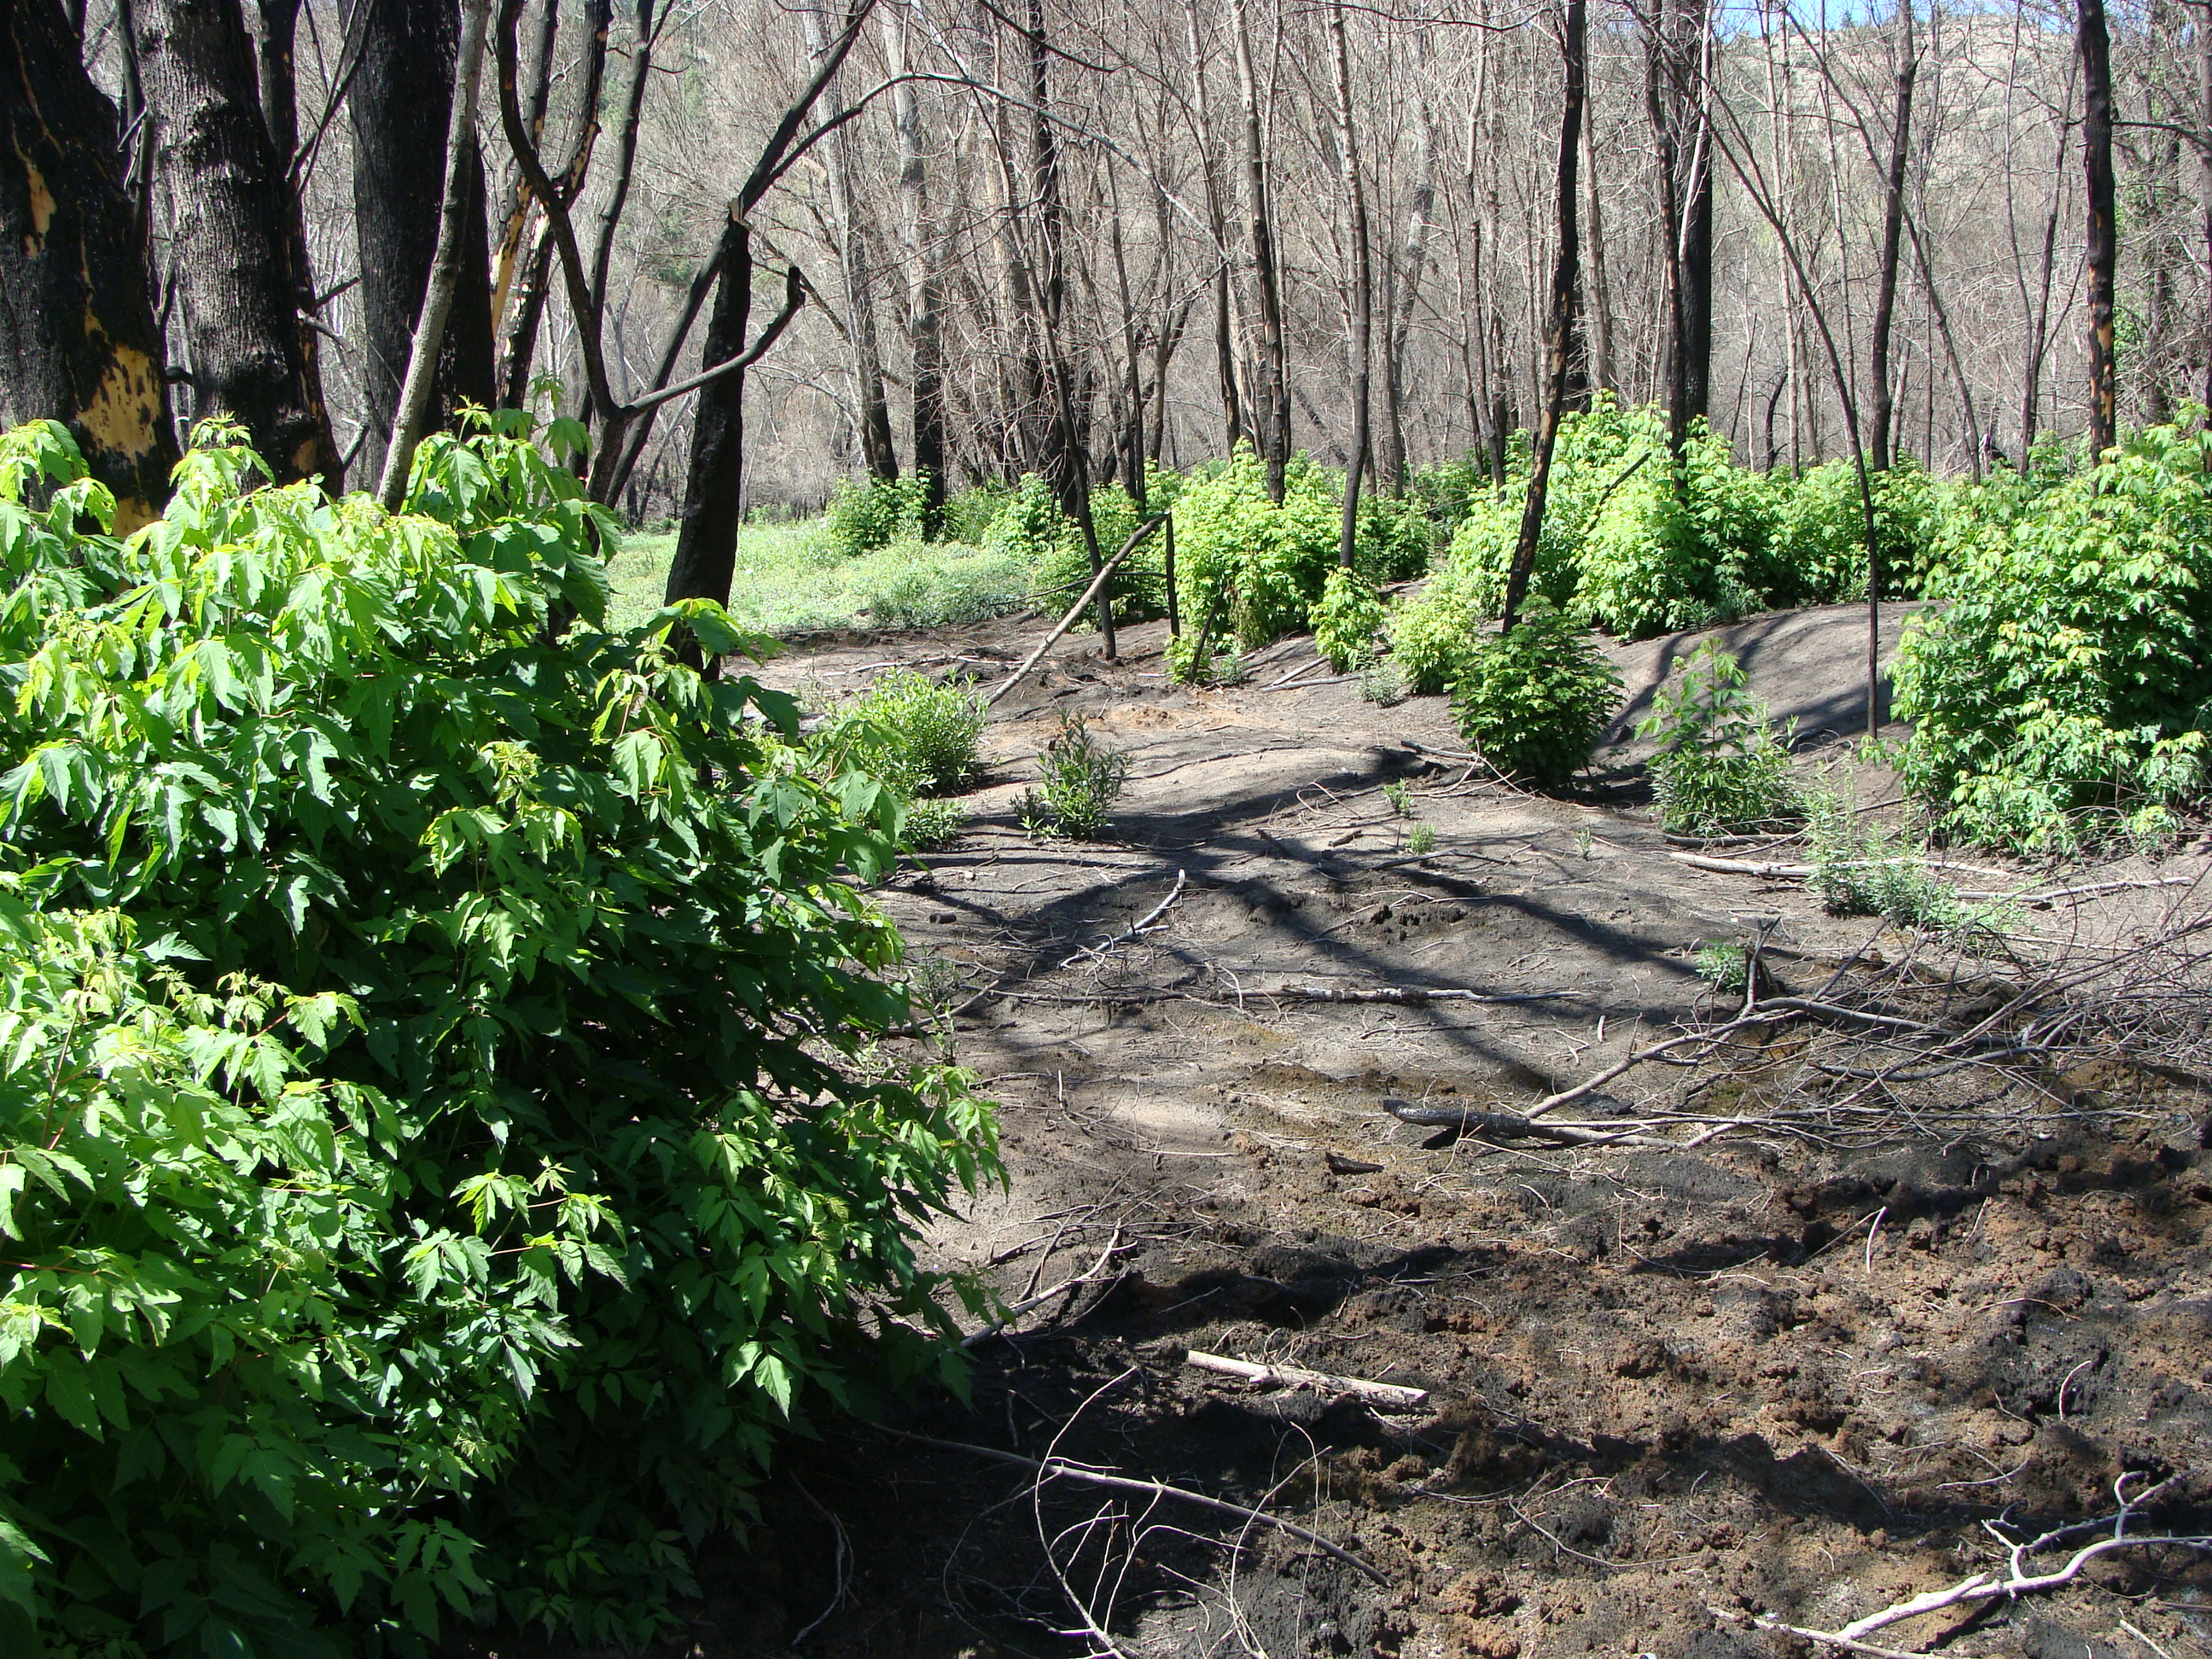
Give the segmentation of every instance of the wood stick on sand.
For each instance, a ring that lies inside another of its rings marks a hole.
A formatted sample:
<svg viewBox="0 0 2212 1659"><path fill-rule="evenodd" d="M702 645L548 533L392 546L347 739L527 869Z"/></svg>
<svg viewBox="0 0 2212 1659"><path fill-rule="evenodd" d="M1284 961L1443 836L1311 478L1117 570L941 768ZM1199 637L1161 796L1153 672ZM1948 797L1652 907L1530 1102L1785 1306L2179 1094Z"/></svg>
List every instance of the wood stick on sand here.
<svg viewBox="0 0 2212 1659"><path fill-rule="evenodd" d="M1189 1351L1184 1362L1192 1367L1240 1378L1251 1383L1286 1387L1310 1387L1321 1391L1350 1395L1397 1410L1408 1411L1422 1408L1431 1397L1428 1390L1333 1375L1297 1367L1258 1364L1198 1351Z"/></svg>

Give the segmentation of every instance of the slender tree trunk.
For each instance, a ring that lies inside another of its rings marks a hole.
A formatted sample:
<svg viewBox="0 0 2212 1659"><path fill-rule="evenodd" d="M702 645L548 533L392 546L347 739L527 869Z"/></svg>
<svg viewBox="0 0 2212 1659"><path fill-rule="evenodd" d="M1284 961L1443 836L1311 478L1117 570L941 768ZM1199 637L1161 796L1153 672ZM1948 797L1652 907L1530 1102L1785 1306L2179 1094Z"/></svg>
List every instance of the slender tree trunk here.
<svg viewBox="0 0 2212 1659"><path fill-rule="evenodd" d="M1427 267L1430 244L1434 229L1437 194L1433 177L1435 140L1432 112L1425 96L1419 112L1419 145L1411 195L1408 233L1393 307L1387 307L1384 351L1386 422L1384 429L1385 459L1382 472L1388 489L1402 495L1409 482L1410 466L1404 419L1407 362L1413 317Z"/></svg>
<svg viewBox="0 0 2212 1659"><path fill-rule="evenodd" d="M1556 176L1557 233L1547 331L1544 396L1534 439L1532 470L1518 537L1503 605L1502 630L1510 632L1517 619L1532 575L1545 515L1549 474L1559 428L1565 405L1579 264L1577 170L1585 95L1587 0L1567 0L1562 41L1564 65L1561 131Z"/></svg>
<svg viewBox="0 0 2212 1659"><path fill-rule="evenodd" d="M941 285L930 210L927 170L921 143L920 114L913 85L902 82L892 91L902 251L906 267L908 289L907 323L911 363L910 404L910 464L923 481L922 534L929 539L939 535L948 483L947 426L941 321ZM886 14L884 27L887 57L894 76L904 74L910 6L902 3Z"/></svg>
<svg viewBox="0 0 2212 1659"><path fill-rule="evenodd" d="M1918 64L1911 25L1913 0L1899 0L1893 65L1894 102L1891 148L1885 185L1883 237L1875 305L1870 335L1870 366L1874 398L1869 463L1876 471L1886 471L1892 465L1894 390L1891 362L1891 344L1905 204L1912 100Z"/></svg>
<svg viewBox="0 0 2212 1659"><path fill-rule="evenodd" d="M1351 79L1351 64L1342 0L1333 0L1329 14L1329 28L1334 51L1338 149L1347 221L1347 247L1352 265L1347 302L1352 386L1352 432L1348 451L1340 536L1339 562L1348 570L1355 562L1361 483L1370 459L1372 355L1373 288L1370 234L1364 180L1361 176Z"/></svg>
<svg viewBox="0 0 2212 1659"><path fill-rule="evenodd" d="M846 308L846 335L853 354L855 424L864 465L872 480L895 482L899 475L883 371L875 307L875 280L866 234L853 191L852 128L848 123L831 138L823 164L829 202L831 234L836 238ZM810 54L817 61L830 46L820 11L809 7L802 15ZM825 96L823 119L836 120L844 113L841 100Z"/></svg>
<svg viewBox="0 0 2212 1659"><path fill-rule="evenodd" d="M1586 98L1583 112L1583 135L1586 202L1590 277L1588 291L1589 314L1590 379L1594 387L1615 390L1617 372L1614 362L1611 302L1604 247L1601 196L1595 126L1595 100Z"/></svg>
<svg viewBox="0 0 2212 1659"><path fill-rule="evenodd" d="M1204 69L1209 55L1200 43L1196 0L1187 0L1185 16L1187 39L1194 79L1194 100L1209 233L1218 261L1213 282L1215 358L1224 416L1224 453L1232 453L1247 435L1238 385L1238 366L1232 301L1234 259L1222 184L1215 162L1218 153Z"/></svg>
<svg viewBox="0 0 2212 1659"><path fill-rule="evenodd" d="M626 209L633 181L645 98L650 84L657 28L655 0L636 0L631 72L617 142L616 168L605 206L602 209L591 285L594 307L603 309L607 301L613 245ZM808 12L809 34L814 33L815 13Z"/></svg>
<svg viewBox="0 0 2212 1659"><path fill-rule="evenodd" d="M1244 117L1246 166L1251 218L1252 250L1261 332L1263 386L1257 415L1270 500L1280 504L1290 447L1291 422L1286 371L1286 346L1269 200L1261 115L1249 27L1249 0L1232 0L1237 76Z"/></svg>
<svg viewBox="0 0 2212 1659"><path fill-rule="evenodd" d="M116 495L118 531L132 530L158 514L178 450L167 404L164 348L150 306L136 211L118 171L117 112L85 74L76 32L56 0L16 0L0 10L0 428L48 418L67 425L92 473Z"/></svg>
<svg viewBox="0 0 2212 1659"><path fill-rule="evenodd" d="M2115 301L2118 252L2112 149L2113 109L2109 39L2103 0L2077 0L2077 42L2084 91L2083 141L2087 216L2085 255L2088 277L2089 438L2093 452L2100 457L2117 442Z"/></svg>
<svg viewBox="0 0 2212 1659"><path fill-rule="evenodd" d="M353 134L353 185L360 289L362 386L368 428L359 466L363 477L380 478L440 238L460 16L452 0L363 0L362 59L349 98ZM426 429L447 426L463 400L489 407L496 400L488 241L483 222L483 168L471 127L459 179L463 193L453 321L444 331Z"/></svg>
<svg viewBox="0 0 2212 1659"><path fill-rule="evenodd" d="M542 217L519 265L524 280L514 292L499 346L496 379L502 404L520 408L526 401L545 307L550 293L556 248L543 202L534 204ZM581 194L601 131L599 115L611 23L611 0L584 0L587 35L580 70L575 128L565 164L549 181L564 213L574 207ZM585 415L587 421L597 413L586 400Z"/></svg>
<svg viewBox="0 0 2212 1659"><path fill-rule="evenodd" d="M2212 408L2212 0L2204 0L2194 26L2197 52L2199 127L2195 142L2197 154L2206 258L2204 340L2205 365L2201 400Z"/></svg>
<svg viewBox="0 0 2212 1659"><path fill-rule="evenodd" d="M1045 343L1043 368L1052 416L1047 471L1062 509L1081 532L1093 578L1103 568L1091 505L1087 446L1076 418L1076 398L1065 337L1067 265L1059 149L1050 117L1049 51L1042 0L1030 0L1026 27L1031 125L1032 191L1041 257L1037 295ZM1110 595L1102 587L1097 600L1104 656L1110 661L1118 656Z"/></svg>
<svg viewBox="0 0 2212 1659"><path fill-rule="evenodd" d="M1682 487L1682 466L1691 417L1688 325L1683 252L1686 240L1681 191L1681 87L1677 62L1679 27L1674 20L1674 0L1659 0L1659 10L1648 25L1645 82L1647 112L1656 140L1660 217L1657 230L1662 245L1666 315L1662 361L1672 472L1677 489Z"/></svg>
<svg viewBox="0 0 2212 1659"><path fill-rule="evenodd" d="M1676 73L1684 79L1678 102L1689 127L1679 255L1682 296L1681 313L1682 386L1687 421L1710 418L1713 297L1712 77L1714 32L1709 0L1691 0L1680 10L1683 35L1676 52Z"/></svg>
<svg viewBox="0 0 2212 1659"><path fill-rule="evenodd" d="M465 264L473 259L477 274L483 276L481 168L474 137L489 0L462 0L461 31L448 102L449 126L444 149L446 172L434 262L420 302L419 315L398 402L378 497L387 511L398 511L405 495L412 459L429 417L439 363ZM489 344L489 315L468 320L484 330Z"/></svg>
<svg viewBox="0 0 2212 1659"><path fill-rule="evenodd" d="M195 420L225 415L243 425L279 483L319 475L332 489L342 485L340 464L324 403L313 335L302 320L307 277L299 264L286 171L274 153L260 110L255 58L237 0L141 0L134 14L149 117L159 124L158 163L171 184L175 279L193 371Z"/></svg>

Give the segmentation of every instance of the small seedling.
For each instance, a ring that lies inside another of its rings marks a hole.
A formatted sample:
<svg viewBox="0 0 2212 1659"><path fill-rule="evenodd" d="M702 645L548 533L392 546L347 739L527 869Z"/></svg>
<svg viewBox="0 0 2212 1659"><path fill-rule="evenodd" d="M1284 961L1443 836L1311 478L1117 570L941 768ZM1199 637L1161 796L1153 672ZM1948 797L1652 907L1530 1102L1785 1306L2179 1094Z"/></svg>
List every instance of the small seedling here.
<svg viewBox="0 0 2212 1659"><path fill-rule="evenodd" d="M1595 842L1594 831L1587 825L1577 829L1574 835L1573 842L1577 854L1581 859L1586 860L1593 856Z"/></svg>
<svg viewBox="0 0 2212 1659"><path fill-rule="evenodd" d="M1403 818L1413 817L1415 812L1411 786L1407 781L1401 780L1384 784L1382 792L1395 816Z"/></svg>
<svg viewBox="0 0 2212 1659"><path fill-rule="evenodd" d="M1433 825L1425 822L1416 823L1407 834L1404 844L1407 852L1416 857L1427 855L1434 851L1437 844L1437 834Z"/></svg>
<svg viewBox="0 0 2212 1659"><path fill-rule="evenodd" d="M1126 785L1128 757L1105 746L1090 732L1081 714L1063 714L1060 730L1040 758L1041 790L1025 791L1018 809L1020 821L1032 835L1055 835L1086 839L1097 836Z"/></svg>

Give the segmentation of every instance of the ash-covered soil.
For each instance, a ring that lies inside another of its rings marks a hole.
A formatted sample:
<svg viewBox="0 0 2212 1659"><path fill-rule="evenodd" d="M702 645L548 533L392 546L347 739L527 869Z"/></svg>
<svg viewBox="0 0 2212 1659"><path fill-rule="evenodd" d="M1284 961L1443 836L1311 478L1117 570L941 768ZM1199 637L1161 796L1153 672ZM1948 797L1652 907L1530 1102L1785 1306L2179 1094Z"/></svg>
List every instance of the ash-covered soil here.
<svg viewBox="0 0 2212 1659"><path fill-rule="evenodd" d="M2186 1052L2063 1054L1887 1073L1881 1115L1715 1127L1797 1106L1804 1077L1862 1074L1818 1058L1799 1022L1637 1068L1576 1103L1576 1122L1638 1118L1659 1100L1707 1118L1597 1146L1452 1139L1389 1115L1385 1098L1516 1113L1682 1027L1727 1019L1736 1004L1696 970L1702 944L1759 943L1761 996L1823 997L1881 972L1965 1026L2049 964L2112 962L2203 911L2206 845L2055 872L1967 855L1956 884L2009 893L2162 880L2027 902L1967 954L1823 909L1801 883L1690 867L1638 798L1632 742L1600 755L1611 781L1575 801L1520 794L1466 764L1440 699L1379 708L1310 663L1310 641L1262 653L1245 686L1194 693L1167 685L1158 627L1124 630L1118 664L1077 638L996 710L970 828L948 850L913 861L879 895L958 1012L943 1038L998 1101L1009 1183L932 1235L937 1264L976 1269L1010 1305L1065 1286L974 1346L968 1397L927 1389L877 1426L836 1422L778 1470L750 1551L708 1575L699 1652L823 1656L1646 1655L1688 1659L1839 1651L1753 1624L1757 1614L1823 1631L2003 1563L1997 1541L2100 1516L2162 1481L2135 1532L2212 1532L2212 1102ZM2112 1551L2055 1591L1946 1611L1878 1632L1863 1650L2106 1659L2212 1654L2212 1559L2172 1548ZM1795 716L1808 769L1842 765L1859 722L1863 619L1844 608L1758 619L1725 631L1778 714ZM1132 758L1131 781L1106 841L1039 842L1015 818L1058 712L1074 707ZM765 678L843 691L891 662L994 678L1036 637L1036 621L923 637L832 641L774 662ZM1410 1413L1311 1389L1255 1388L1183 1363L1191 1350L1430 1390ZM1037 1476L991 1450L1167 1483L1296 1522L1366 1563L1364 1573L1297 1535L1164 1496ZM1634 720L1689 639L1620 647ZM1321 1001L1318 994L1412 988L1493 1000ZM1895 781L1865 769L1858 798L1879 814ZM1759 862L1803 857L1788 845L1707 849ZM1404 780L1419 819L1398 817L1382 789ZM1432 854L1405 850L1414 821L1434 826Z"/></svg>

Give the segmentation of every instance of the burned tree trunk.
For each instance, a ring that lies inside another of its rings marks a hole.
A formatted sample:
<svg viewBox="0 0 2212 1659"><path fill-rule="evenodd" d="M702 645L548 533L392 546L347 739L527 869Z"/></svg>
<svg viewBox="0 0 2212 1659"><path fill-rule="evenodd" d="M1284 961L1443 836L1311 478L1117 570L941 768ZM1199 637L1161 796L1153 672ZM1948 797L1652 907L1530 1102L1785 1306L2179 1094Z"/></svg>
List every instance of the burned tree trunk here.
<svg viewBox="0 0 2212 1659"><path fill-rule="evenodd" d="M2117 442L2115 301L2118 253L2112 152L2113 111L2109 37L2103 0L2078 0L2078 46L2084 91L2082 135L2087 198L2086 264L2088 276L2090 442L2098 456Z"/></svg>
<svg viewBox="0 0 2212 1659"><path fill-rule="evenodd" d="M727 603L734 574L735 547L742 517L744 374L729 374L700 389L696 407L680 528L665 592L667 603L694 597ZM732 218L725 231L718 276L702 353L702 362L714 364L741 355L750 325L753 270L750 229L742 220Z"/></svg>
<svg viewBox="0 0 2212 1659"><path fill-rule="evenodd" d="M362 386L369 430L362 451L362 477L379 477L438 241L459 18L453 0L366 0L362 58L349 96L354 144L353 183L361 285ZM453 313L441 345L429 421L432 427L446 426L463 399L489 406L495 399L483 165L474 154L464 160L464 237Z"/></svg>
<svg viewBox="0 0 2212 1659"><path fill-rule="evenodd" d="M1352 279L1346 300L1352 358L1352 430L1347 462L1340 533L1339 562L1347 570L1354 565L1361 482L1370 458L1373 300L1371 246L1364 187L1360 171L1352 89L1350 61L1342 0L1335 0L1328 17L1334 49L1339 159L1343 175Z"/></svg>
<svg viewBox="0 0 2212 1659"><path fill-rule="evenodd" d="M13 0L0 33L0 427L36 419L56 419L69 428L93 472L117 497L118 530L131 529L157 515L178 454L167 407L162 343L151 311L133 204L118 175L117 112L83 70L76 37L58 0Z"/></svg>
<svg viewBox="0 0 2212 1659"><path fill-rule="evenodd" d="M1245 151L1255 274L1261 331L1262 381L1255 418L1267 467L1267 489L1271 500L1279 505L1283 498L1291 431L1285 339L1267 185L1261 107L1250 43L1247 0L1234 0L1235 50L1245 130Z"/></svg>
<svg viewBox="0 0 2212 1659"><path fill-rule="evenodd" d="M1556 178L1557 243L1547 327L1544 399L1534 439L1533 463L1517 543L1503 603L1502 628L1510 632L1530 581L1544 520L1549 472L1566 398L1573 339L1579 263L1577 177L1585 86L1587 0L1567 0L1562 40L1565 75L1561 135Z"/></svg>
<svg viewBox="0 0 2212 1659"><path fill-rule="evenodd" d="M323 400L314 337L302 319L311 299L294 233L286 169L275 155L261 112L254 54L237 0L142 0L134 17L149 116L158 125L157 164L169 183L176 295L191 357L194 419L224 415L241 423L280 483L319 474L334 489L341 483L339 463Z"/></svg>
<svg viewBox="0 0 2212 1659"><path fill-rule="evenodd" d="M1870 346L1874 403L1869 460L1875 471L1887 471L1892 463L1894 397L1890 351L1905 210L1912 100L1918 60L1911 33L1911 0L1899 0L1893 74L1895 97L1892 142L1885 190L1884 231Z"/></svg>

